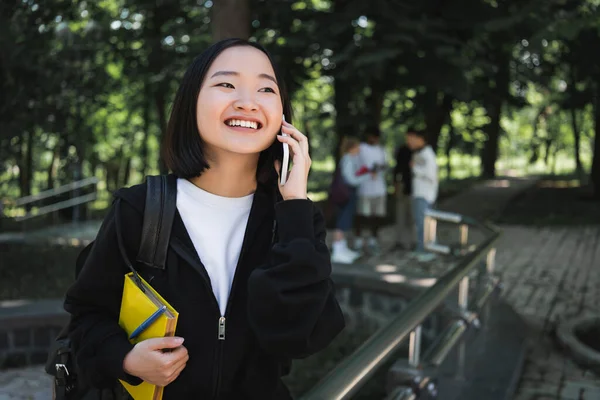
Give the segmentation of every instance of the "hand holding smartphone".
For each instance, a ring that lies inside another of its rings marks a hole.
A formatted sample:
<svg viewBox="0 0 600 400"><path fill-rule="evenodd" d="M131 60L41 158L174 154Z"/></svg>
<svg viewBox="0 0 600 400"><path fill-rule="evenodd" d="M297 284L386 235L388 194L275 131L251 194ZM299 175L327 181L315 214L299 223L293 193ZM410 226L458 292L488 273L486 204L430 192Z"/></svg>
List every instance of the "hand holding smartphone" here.
<svg viewBox="0 0 600 400"><path fill-rule="evenodd" d="M286 143L282 143L283 147L283 157L281 165L280 176L280 185L284 185L287 179L288 172L289 168L289 145ZM289 136L286 134L282 132L284 131L281 131L282 136ZM285 115L282 116L283 121L285 121Z"/></svg>

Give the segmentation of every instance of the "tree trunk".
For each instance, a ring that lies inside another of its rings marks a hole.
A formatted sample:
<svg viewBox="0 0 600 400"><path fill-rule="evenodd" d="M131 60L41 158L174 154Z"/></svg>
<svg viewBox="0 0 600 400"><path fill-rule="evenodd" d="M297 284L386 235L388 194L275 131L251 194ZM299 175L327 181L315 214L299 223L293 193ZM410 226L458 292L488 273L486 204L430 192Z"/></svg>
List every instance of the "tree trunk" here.
<svg viewBox="0 0 600 400"><path fill-rule="evenodd" d="M112 186L112 171L110 165L110 160L106 162L103 165L105 171L106 187L108 192L111 193L115 190Z"/></svg>
<svg viewBox="0 0 600 400"><path fill-rule="evenodd" d="M59 144L57 143L54 148L52 154L52 158L47 170L47 189L51 189L54 187L54 183L56 171L56 165L58 160L59 152Z"/></svg>
<svg viewBox="0 0 600 400"><path fill-rule="evenodd" d="M250 9L249 0L218 0L213 2L211 20L212 34L213 42L217 42L224 39L231 38L237 38L248 39L250 36Z"/></svg>
<svg viewBox="0 0 600 400"><path fill-rule="evenodd" d="M498 158L499 137L501 129L500 124L501 113L504 102L508 95L509 73L508 64L508 60L505 53L497 52L498 68L498 72L494 78L495 84L495 89L489 89L493 90L486 106L487 111L490 118L490 124L486 127L487 139L484 144L482 155L482 176L485 178L492 178L496 176L495 164Z"/></svg>
<svg viewBox="0 0 600 400"><path fill-rule="evenodd" d="M533 164L537 162L539 158L539 149L540 145L539 132L540 119L545 116L545 107L543 107L538 114L537 114L533 124L533 136L531 142L531 148L532 152L531 156L529 160L529 164Z"/></svg>
<svg viewBox="0 0 600 400"><path fill-rule="evenodd" d="M352 136L359 137L360 133L357 128L353 123L350 107L353 97L353 86L347 76L343 76L347 63L339 62L333 71L334 85L335 130L334 147L333 151L336 167L340 159L339 151L342 137L347 136ZM349 23L344 30L338 34L338 40L334 43L352 43L354 33L354 29ZM349 6L348 2L344 0L332 0L332 12L336 15L345 15ZM328 38L332 47L334 44L332 40Z"/></svg>
<svg viewBox="0 0 600 400"><path fill-rule="evenodd" d="M571 108L571 120L574 138L574 154L576 165L576 173L580 180L583 176L583 168L580 156L580 150L581 134L577 124L577 112L575 108Z"/></svg>
<svg viewBox="0 0 600 400"><path fill-rule="evenodd" d="M482 176L485 178L494 178L496 174L495 166L498 156L498 147L500 131L500 119L501 113L497 103L494 108L488 106L488 114L490 117L490 124L488 125L486 130L487 136L482 153Z"/></svg>
<svg viewBox="0 0 600 400"><path fill-rule="evenodd" d="M552 175L556 175L557 156L558 154L558 145L554 145L551 149L548 150L551 151L552 155L552 160L551 171Z"/></svg>
<svg viewBox="0 0 600 400"><path fill-rule="evenodd" d="M444 124L449 120L449 116L452 109L452 104L453 100L451 96L434 91L430 91L425 94L425 121L427 130L428 142L436 153L437 151L441 130Z"/></svg>
<svg viewBox="0 0 600 400"><path fill-rule="evenodd" d="M551 150L553 143L553 139L546 139L544 143L545 145L544 161L544 165L547 167L549 166L549 162L551 151Z"/></svg>
<svg viewBox="0 0 600 400"><path fill-rule="evenodd" d="M367 129L374 127L379 128L381 121L384 97L385 97L385 89L382 81L374 80L371 85L371 91L370 95L366 98L367 114Z"/></svg>
<svg viewBox="0 0 600 400"><path fill-rule="evenodd" d="M143 135L140 154L142 163L141 172L144 177L148 172L149 167L149 137L150 123L151 103L150 99L151 97L150 84L147 82L145 82L144 87L145 97L144 101L143 118Z"/></svg>
<svg viewBox="0 0 600 400"><path fill-rule="evenodd" d="M308 141L309 150L309 154L313 154L313 150L312 150L314 145L311 140L312 136L312 128L310 127L310 123L305 117L304 119L303 127L304 131L304 135L307 137Z"/></svg>
<svg viewBox="0 0 600 400"><path fill-rule="evenodd" d="M593 158L591 172L591 180L593 187L595 198L600 199L600 83L596 82L596 91L595 95L593 112L594 114L594 128L595 132Z"/></svg>
<svg viewBox="0 0 600 400"><path fill-rule="evenodd" d="M447 160L446 168L447 174L447 179L450 180L451 178L452 173L451 158L451 151L453 148L455 144L456 140L456 135L454 127L450 123L449 130L449 138L447 143L446 146L445 152Z"/></svg>
<svg viewBox="0 0 600 400"><path fill-rule="evenodd" d="M131 168L131 161L132 157L127 157L123 169L123 177L121 186L125 187L126 185L127 187L130 178Z"/></svg>
<svg viewBox="0 0 600 400"><path fill-rule="evenodd" d="M358 132L356 131L356 127L352 125L349 103L352 95L349 83L337 75L334 79L334 102L336 112L335 123L336 128L335 131L336 136L334 141L335 145L334 153L336 166L340 158L339 150L342 136L358 136Z"/></svg>
<svg viewBox="0 0 600 400"><path fill-rule="evenodd" d="M25 140L24 135L27 133L23 133L18 136L18 139L19 142L17 148L16 160L18 168L19 174L18 178L19 188L19 197L23 197L27 195L26 192L26 184L27 176L25 164L26 164L25 160L26 154L25 156L24 144Z"/></svg>
<svg viewBox="0 0 600 400"><path fill-rule="evenodd" d="M155 103L157 111L159 123L160 131L160 136L159 141L161 149L166 135L167 124L167 120L165 106L165 93L159 90L155 92ZM168 169L163 160L162 157L159 157L159 168L161 174L168 174Z"/></svg>
<svg viewBox="0 0 600 400"><path fill-rule="evenodd" d="M22 196L27 196L31 194L33 175L33 139L34 133L30 130L26 132L27 137L26 140L25 158L24 165L23 183L23 187Z"/></svg>
<svg viewBox="0 0 600 400"><path fill-rule="evenodd" d="M150 76L155 77L162 76L161 80L155 80L150 86L149 79L146 80L144 90L146 96L153 104L157 112L159 128L159 138L158 136L159 149L161 149L163 144L167 126L166 103L165 98L169 91L170 83L172 77L166 66L172 62L171 56L165 54L162 48L162 40L164 36L163 30L168 18L168 8L174 3L170 2L161 1L157 2L150 2L155 4L148 22L148 40L150 47L150 52L148 62ZM165 174L169 171L159 155L159 169L161 174Z"/></svg>

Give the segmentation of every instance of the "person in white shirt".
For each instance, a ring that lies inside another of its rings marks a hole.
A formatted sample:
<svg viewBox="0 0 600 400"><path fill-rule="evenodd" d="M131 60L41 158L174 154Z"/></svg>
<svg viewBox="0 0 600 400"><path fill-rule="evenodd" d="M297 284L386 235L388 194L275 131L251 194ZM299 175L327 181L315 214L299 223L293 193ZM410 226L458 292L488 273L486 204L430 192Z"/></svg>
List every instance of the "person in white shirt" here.
<svg viewBox="0 0 600 400"><path fill-rule="evenodd" d="M424 245L424 225L426 212L432 207L436 200L438 195L438 169L435 153L432 148L427 142L425 133L422 131L413 131L407 133L406 141L408 145L413 152L411 164L412 174L412 203L413 214L417 232L417 243L415 255L419 261L427 262L435 258L434 254L425 252Z"/></svg>
<svg viewBox="0 0 600 400"><path fill-rule="evenodd" d="M367 240L367 245L370 252L376 255L379 251L379 247L377 239L379 228L383 225L383 220L386 215L387 192L387 188L385 180L385 172L387 169L387 159L384 148L380 143L380 134L378 128L371 128L367 135L367 139L366 143L361 143L359 153L359 158L362 165L365 165L372 174L370 179L361 182L358 188L358 201L357 214L359 218L357 222L355 247L359 250L364 246L362 235L363 227L368 226L370 235Z"/></svg>

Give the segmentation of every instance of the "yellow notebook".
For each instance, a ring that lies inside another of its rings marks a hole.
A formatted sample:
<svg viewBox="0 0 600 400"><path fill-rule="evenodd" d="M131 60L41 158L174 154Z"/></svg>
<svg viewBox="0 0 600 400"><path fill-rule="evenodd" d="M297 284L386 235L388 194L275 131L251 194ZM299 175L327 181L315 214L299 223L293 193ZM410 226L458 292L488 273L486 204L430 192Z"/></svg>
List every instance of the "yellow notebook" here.
<svg viewBox="0 0 600 400"><path fill-rule="evenodd" d="M174 336L178 317L177 311L171 306L144 280L140 277L143 285L146 290L145 293L140 290L133 277L133 273L130 273L125 276L122 300L119 319L119 324L129 335L143 322L163 305L168 308L158 319L136 338L130 341L134 344L147 339L161 337ZM135 400L161 400L163 395L163 387L144 382L136 386L131 385L123 381L120 381L125 388Z"/></svg>

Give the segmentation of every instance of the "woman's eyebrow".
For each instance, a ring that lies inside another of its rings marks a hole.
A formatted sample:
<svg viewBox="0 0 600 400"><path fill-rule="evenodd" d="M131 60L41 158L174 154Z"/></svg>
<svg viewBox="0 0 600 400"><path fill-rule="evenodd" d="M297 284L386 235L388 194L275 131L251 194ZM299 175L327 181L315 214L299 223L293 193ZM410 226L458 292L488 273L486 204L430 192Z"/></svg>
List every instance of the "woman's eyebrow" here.
<svg viewBox="0 0 600 400"><path fill-rule="evenodd" d="M263 74L259 74L260 79L261 78L264 78L270 80L276 84L277 84L277 80L272 76L268 74L262 73Z"/></svg>
<svg viewBox="0 0 600 400"><path fill-rule="evenodd" d="M237 72L233 71L217 71L210 77L213 78L217 76L237 76L241 75Z"/></svg>
<svg viewBox="0 0 600 400"><path fill-rule="evenodd" d="M218 71L214 73L211 77L212 78L219 76L240 76L240 72L223 70L222 71ZM264 73L262 73L258 75L258 77L270 80L277 84L277 80L272 76L268 74Z"/></svg>

